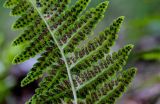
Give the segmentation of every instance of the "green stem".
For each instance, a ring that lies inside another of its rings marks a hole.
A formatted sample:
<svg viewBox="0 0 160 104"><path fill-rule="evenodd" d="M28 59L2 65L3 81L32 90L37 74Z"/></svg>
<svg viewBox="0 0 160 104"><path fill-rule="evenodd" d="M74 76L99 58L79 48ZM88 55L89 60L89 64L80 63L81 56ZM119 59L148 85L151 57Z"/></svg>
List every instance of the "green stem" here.
<svg viewBox="0 0 160 104"><path fill-rule="evenodd" d="M71 74L71 72L70 72L68 64L64 54L63 49L61 49L60 45L59 45L57 40L56 39L54 35L54 31L53 33L51 29L50 28L50 27L45 19L41 14L41 13L38 9L34 4L32 0L29 0L29 1L37 11L39 15L45 23L50 33L54 40L54 41L58 47L61 53L63 59L65 63L68 75L72 90L74 98L74 103L77 104L77 98L76 89L75 89Z"/></svg>

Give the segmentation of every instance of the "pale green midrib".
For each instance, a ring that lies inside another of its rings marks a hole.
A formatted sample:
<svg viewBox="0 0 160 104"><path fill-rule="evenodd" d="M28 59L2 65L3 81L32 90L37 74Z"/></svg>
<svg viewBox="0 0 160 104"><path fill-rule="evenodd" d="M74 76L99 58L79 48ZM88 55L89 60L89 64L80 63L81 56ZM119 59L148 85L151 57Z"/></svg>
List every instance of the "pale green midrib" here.
<svg viewBox="0 0 160 104"><path fill-rule="evenodd" d="M67 60L66 59L63 51L58 43L58 42L55 37L48 24L44 17L43 17L38 9L34 4L32 0L29 0L29 1L37 11L39 15L45 23L45 24L47 27L47 28L49 31L55 42L61 53L61 54L66 66L68 75L72 90L75 102L75 104L77 104L77 96L76 92L72 78L71 73L69 67L67 63Z"/></svg>

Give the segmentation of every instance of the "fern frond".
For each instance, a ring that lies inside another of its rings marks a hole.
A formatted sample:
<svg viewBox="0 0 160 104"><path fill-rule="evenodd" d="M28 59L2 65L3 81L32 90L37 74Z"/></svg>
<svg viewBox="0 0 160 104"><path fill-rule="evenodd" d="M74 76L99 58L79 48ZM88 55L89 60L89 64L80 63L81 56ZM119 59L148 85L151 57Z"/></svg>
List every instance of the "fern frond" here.
<svg viewBox="0 0 160 104"><path fill-rule="evenodd" d="M52 52L57 52L55 48L57 47L53 47L53 46L53 44L49 45L52 46L52 47L49 48L53 51L48 51L44 53L40 59L38 59L39 62L34 65L33 69L22 82L23 84L21 85L25 84L25 85L33 81L33 80L38 78L42 75L43 71L41 70L46 69L44 68L51 66L54 61L52 60L55 60L57 55L59 56L59 53L52 54L54 53ZM37 55L34 53L37 53L42 50L48 45L44 44L41 44L43 45L36 43L38 44L34 43L30 43L32 44L31 47L27 48L23 53L22 51L22 55L17 55L19 56L15 57L15 63L20 62L25 60L23 59L26 59L35 55ZM48 42L52 37L51 36L48 36L47 38L46 36L47 40L48 38L49 37L49 38ZM38 39L35 41L38 42ZM17 59L21 59L22 60L17 60ZM56 59L55 63L57 61ZM47 42L46 40L45 42ZM33 50L33 54L32 52ZM50 59L50 63L49 61ZM36 47L38 48L35 48ZM29 50L31 51L28 51ZM24 54L25 53L27 54ZM38 71L35 71L36 70Z"/></svg>
<svg viewBox="0 0 160 104"><path fill-rule="evenodd" d="M76 45L77 46L80 41L84 40L86 36L90 34L93 30L98 22L105 16L103 15L108 5L108 2L103 2L105 3L102 3L99 5L98 6L95 10L95 16L92 16L94 17L87 19L88 18L83 18L85 19L79 21L83 21L86 22L86 25L85 25L78 31L73 35L65 45L64 48L65 48L64 51L66 53L70 51L72 52L71 50L75 49Z"/></svg>
<svg viewBox="0 0 160 104"><path fill-rule="evenodd" d="M21 86L25 86L30 83L37 79L42 77L42 80L39 85L39 88L36 89L35 94L25 103L30 104L59 104L63 103L68 104L113 104L121 95L126 89L133 78L137 69L131 68L127 70L123 70L124 65L126 65L128 57L134 45L127 45L122 48L117 52L109 53L111 48L115 42L118 37L118 33L121 25L124 19L123 15L115 20L114 20L112 24L101 32L92 40L88 41L85 45L80 48L78 47L83 41L87 41L87 38L92 35L94 30L96 26L103 18L108 4L107 0L99 4L96 8L92 8L85 11L86 7L87 7L91 0L77 0L73 6L69 7L70 0L7 0L4 5L6 7L11 9L11 16L20 16L13 25L13 29L17 30L24 29L23 33L22 33L13 41L13 45L25 44L25 46L21 53L20 53L14 58L13 63L20 63L25 61L39 54L41 55L37 60L33 67L27 75L21 82Z"/></svg>
<svg viewBox="0 0 160 104"><path fill-rule="evenodd" d="M80 94L82 98L80 99L85 99L86 102L86 104L114 104L114 103L116 99L116 98L121 96L121 92L122 93L124 92L126 88L132 80L135 75L136 71L136 69L135 68L131 68L126 71L123 71L121 75L119 75L113 80L114 79L110 80L107 80L105 81L101 84L96 87L96 85L94 89L86 90L87 91ZM123 76L128 76L123 78L120 76L122 75ZM129 80L128 81L127 83L123 80L125 80ZM115 92L118 90L120 92ZM121 79L122 78L121 82L119 79ZM112 94L115 93L117 94ZM85 98L84 97L85 95Z"/></svg>
<svg viewBox="0 0 160 104"><path fill-rule="evenodd" d="M48 65L53 65L55 63L61 65L61 63L57 63L60 57L60 53L56 51L58 50L55 48L51 50L51 53L47 52L46 52L41 55L43 56L39 58L37 63L35 64L34 65L30 72L28 74L23 80L21 83L23 87L24 86L28 84L42 76L42 75L45 71L45 69L48 69L46 68L50 66ZM56 56L58 57L55 57Z"/></svg>
<svg viewBox="0 0 160 104"><path fill-rule="evenodd" d="M106 65L106 67L105 68L101 67L98 67L101 65L94 66L94 69L81 73L81 78L84 78L80 80L88 79L89 81L78 87L77 88L78 94L79 92L81 96L83 94L81 93L88 92L94 86L98 85L99 82L101 85L101 81L103 81L103 82L112 76L119 70L120 70L123 65L125 65L125 63L127 59L127 57L131 51L131 50L133 47L132 45L128 45L126 46L119 50L116 54L112 55L112 59L110 55L110 57L106 57L106 60L104 61ZM65 83L65 81L69 81L65 79L59 84L57 84L53 83L54 86L47 87L44 93L41 93L41 96L39 96L39 100L36 101L41 102L42 102L46 103L47 101L54 100L59 97L61 98L65 96L66 97L71 97L71 90L69 85L68 87ZM94 78L88 78L90 73ZM97 74L102 70L104 71L100 73L101 74ZM88 72L90 71L94 71L92 73ZM110 65L106 63L110 62ZM95 78L96 74L97 76L97 78ZM48 87L48 92L47 90ZM57 96L52 96L55 95ZM47 97L50 96L52 97ZM115 59L115 63L114 61ZM63 81L63 85L62 83ZM67 96L66 94L67 92ZM118 61L120 62L117 62ZM120 64L122 65L119 65ZM111 68L108 68L109 67ZM82 75L83 74L85 75ZM92 80L89 80L90 79Z"/></svg>
<svg viewBox="0 0 160 104"><path fill-rule="evenodd" d="M26 46L26 48L19 54L14 58L13 63L20 63L26 61L28 59L33 57L43 51L47 48L47 46L53 45L53 50L55 48L54 45L53 41L47 41L45 40L52 39L52 37L50 36L44 36L44 38L41 34L38 38L34 38L34 41L28 44L30 45ZM44 35L50 35L48 34L50 33L46 34Z"/></svg>
<svg viewBox="0 0 160 104"><path fill-rule="evenodd" d="M80 71L75 77L77 84L77 85L81 86L80 85L86 81L89 81L87 80L91 79L97 75L99 75L97 74L104 70L108 70L109 66L110 68L112 64L113 65L116 61L120 60L120 62L118 62L122 65L121 66L125 65L128 58L128 56L131 51L133 47L132 45L128 45L124 47L117 52L113 52L113 54L111 55L107 54L106 58L104 60L103 58L98 60L98 62L97 62L89 67L89 68L83 71ZM87 62L86 64L88 64Z"/></svg>
<svg viewBox="0 0 160 104"><path fill-rule="evenodd" d="M28 29L24 31L24 33L19 36L13 43L13 45L17 45L22 43L26 41L29 41L33 39L33 37L37 37L37 35L42 34L48 33L48 31L46 30L48 30L43 20L42 20L38 18L36 19L38 20L34 20L36 21L32 23L32 25L27 28ZM78 8L76 6L72 7L72 9L68 10L65 12L61 11L64 10L68 9L67 8L67 5L66 4L70 2L67 0L64 2L59 2L61 3L56 5L59 5L63 7L56 7L52 6L54 7L50 10L54 9L54 11L51 11L54 13L50 13L50 17L47 18L47 22L48 20L49 22L51 26L51 27L55 27L56 25L60 25L63 19L65 20L65 19L69 17L69 14L73 8L74 9ZM46 8L45 11L43 11L45 10L41 11L45 13L44 15L46 15L46 13L44 12L48 10L46 5L43 9ZM53 3L57 2L58 3L58 1L57 0ZM33 9L32 6L31 9ZM51 5L50 7L52 7Z"/></svg>
<svg viewBox="0 0 160 104"><path fill-rule="evenodd" d="M99 85L97 84L102 82L100 81L104 81L106 78L106 80L111 77L115 75L115 73L121 70L122 70L123 64L125 63L122 63L122 65L119 63L121 62L125 62L126 60L122 58L118 59L115 63L114 61L114 64L113 64L107 68L103 70L94 77L91 79L87 81L78 87L77 90L89 89L95 85Z"/></svg>
<svg viewBox="0 0 160 104"><path fill-rule="evenodd" d="M17 5L20 1L21 0L6 0L4 4L4 7L8 8L12 8Z"/></svg>
<svg viewBox="0 0 160 104"><path fill-rule="evenodd" d="M68 62L71 63L71 69L76 72L78 70L82 70L88 67L89 67L89 65L104 57L105 56L103 55L108 53L110 49L109 48L113 45L115 40L116 40L117 36L117 29L119 25L122 22L123 18L122 16L122 18L120 17L117 21L117 23L120 23L116 27L111 26L109 32L108 30L107 32L108 28L102 32L105 34L101 34L103 35L105 40L100 40L98 39L102 39L104 38L97 38L93 40L86 45L86 47L82 48L83 49L77 52L75 52L76 54L76 56L69 58L68 61L71 61L74 62L70 59L74 59L75 62L74 63ZM91 63L86 65L85 64L85 63ZM100 37L101 35L99 36Z"/></svg>
<svg viewBox="0 0 160 104"><path fill-rule="evenodd" d="M124 93L126 89L131 82L136 73L136 69L135 68L131 68L126 71L123 71L122 76L120 79L120 83L111 91L106 95L101 98L100 100L95 103L96 104L114 104L117 98L119 98L122 94L123 93Z"/></svg>
<svg viewBox="0 0 160 104"><path fill-rule="evenodd" d="M29 7L31 10L30 6L31 8L31 4L25 0L21 0L18 2L20 3L16 5L12 10L10 14L13 16L21 15L26 13L27 10L28 12Z"/></svg>
<svg viewBox="0 0 160 104"><path fill-rule="evenodd" d="M50 34L47 28L45 28L43 32L42 30L42 33L38 34L40 36L35 37L31 42L24 50L24 51L15 57L13 62L16 63L24 62L26 60L30 58L35 56L37 54L43 51L44 51L44 50L47 46L51 46L47 43L49 43L49 41L53 41L52 37L48 34ZM71 25L82 11L82 10L86 9L82 7L80 8L77 6L75 5L79 5L81 2L79 1L68 11L70 12L74 10L78 11L73 13L76 13L71 15L73 15L73 17L68 17L68 19L64 21L64 23L59 25L61 25L62 26L57 29L56 30L56 31L60 31L62 29L67 25L65 24ZM82 3L84 3L86 5L88 5L86 4L90 1L82 1ZM58 24L55 24L52 26L56 25ZM70 14L65 14L68 15ZM82 5L84 4L80 4ZM40 28L42 28L41 26ZM35 34L37 34L36 32ZM19 37L18 39L20 39ZM32 34L33 36L33 33ZM31 51L28 51L29 50Z"/></svg>
<svg viewBox="0 0 160 104"><path fill-rule="evenodd" d="M12 28L16 30L24 28L30 25L37 20L34 18L39 18L40 20L40 18L37 12L34 8L32 8L28 10L26 14L23 14L20 18L19 17L13 25Z"/></svg>
<svg viewBox="0 0 160 104"><path fill-rule="evenodd" d="M64 71L64 67L60 66L55 67L54 65L49 72L49 75L44 78L42 82L41 81L39 85L40 87L36 89L34 97L33 95L32 97L29 101L28 103L33 101L34 99L41 99L41 97L43 98L43 97L46 93L46 91L50 90L52 88L59 83L60 83L61 80L66 78L67 77L67 73L65 69ZM40 100L40 102L43 102L43 100L42 101ZM38 96L42 96L40 97ZM38 104L38 100L37 101Z"/></svg>

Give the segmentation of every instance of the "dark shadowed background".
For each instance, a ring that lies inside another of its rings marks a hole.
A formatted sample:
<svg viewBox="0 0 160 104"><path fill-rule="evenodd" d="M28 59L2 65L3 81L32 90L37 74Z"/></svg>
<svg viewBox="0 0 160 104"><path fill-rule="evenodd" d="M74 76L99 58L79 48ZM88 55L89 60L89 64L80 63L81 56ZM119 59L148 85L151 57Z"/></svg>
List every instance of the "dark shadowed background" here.
<svg viewBox="0 0 160 104"><path fill-rule="evenodd" d="M120 16L125 16L125 20L119 34L119 38L116 44L113 48L113 50L117 50L126 44L130 43L136 45L130 56L127 66L128 67L136 66L138 68L138 72L136 77L129 89L122 98L117 101L117 104L160 104L160 0L110 0L110 4L106 13L105 12L105 17L102 22L98 24L97 28L95 31L95 35L102 30L111 23L116 18ZM14 47L10 45L12 41L15 37L19 35L20 32L16 32L11 30L12 23L17 19L8 15L11 10L3 8L3 4L5 0L0 0L0 104L22 104L34 93L34 89L38 87L38 81L34 82L27 86L23 88L20 87L20 82L32 66L36 61L36 59L31 59L19 65L13 65L12 62L13 57L21 51L22 47ZM105 0L92 0L92 1L88 8L96 6L99 2ZM72 0L71 6L76 1L77 0Z"/></svg>

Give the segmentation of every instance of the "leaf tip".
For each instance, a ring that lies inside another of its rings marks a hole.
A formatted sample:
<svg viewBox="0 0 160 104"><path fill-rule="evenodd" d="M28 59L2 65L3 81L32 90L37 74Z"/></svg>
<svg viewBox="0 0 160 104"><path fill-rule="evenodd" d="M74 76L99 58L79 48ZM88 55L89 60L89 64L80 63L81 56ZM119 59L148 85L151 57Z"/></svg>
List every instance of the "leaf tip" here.
<svg viewBox="0 0 160 104"><path fill-rule="evenodd" d="M127 47L130 47L128 48L133 49L134 47L134 45L132 44L128 44Z"/></svg>
<svg viewBox="0 0 160 104"><path fill-rule="evenodd" d="M11 46L17 46L16 42L14 40L11 44Z"/></svg>
<svg viewBox="0 0 160 104"><path fill-rule="evenodd" d="M125 18L125 16L121 16L118 18L124 20Z"/></svg>
<svg viewBox="0 0 160 104"><path fill-rule="evenodd" d="M21 61L20 60L19 55L16 55L13 60L12 63L15 64L20 64Z"/></svg>

